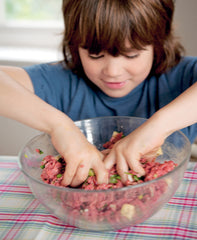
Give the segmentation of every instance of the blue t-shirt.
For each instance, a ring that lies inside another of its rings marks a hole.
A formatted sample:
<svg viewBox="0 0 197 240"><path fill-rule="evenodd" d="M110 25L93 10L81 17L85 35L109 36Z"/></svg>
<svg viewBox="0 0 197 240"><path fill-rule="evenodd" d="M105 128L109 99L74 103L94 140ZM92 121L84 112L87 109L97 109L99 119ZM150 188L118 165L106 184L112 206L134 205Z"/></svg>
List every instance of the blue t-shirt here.
<svg viewBox="0 0 197 240"><path fill-rule="evenodd" d="M148 118L161 108L170 102L178 96L195 82L197 81L197 58L193 57L185 57L178 65L167 72L157 77L153 76L149 77L141 83L126 96L119 98L113 98L108 96L95 86L89 82L89 80L80 78L69 70L64 68L61 64L51 64L51 63L36 65L23 68L26 70L30 77L34 86L35 94L51 105L67 114L73 121L90 118L105 116L131 116ZM182 130L190 140L192 143L197 136L197 124L195 124Z"/></svg>

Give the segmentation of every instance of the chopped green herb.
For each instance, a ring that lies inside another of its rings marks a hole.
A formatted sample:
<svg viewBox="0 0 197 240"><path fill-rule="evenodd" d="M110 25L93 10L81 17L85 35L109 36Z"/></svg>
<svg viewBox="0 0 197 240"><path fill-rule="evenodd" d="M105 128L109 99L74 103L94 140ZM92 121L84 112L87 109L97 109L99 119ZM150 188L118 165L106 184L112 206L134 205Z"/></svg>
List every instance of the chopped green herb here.
<svg viewBox="0 0 197 240"><path fill-rule="evenodd" d="M140 178L133 174L128 172L125 172L125 174L130 175L133 177L133 180L138 181L141 179L142 178Z"/></svg>
<svg viewBox="0 0 197 240"><path fill-rule="evenodd" d="M95 175L94 170L92 169L90 169L88 175L90 177Z"/></svg>
<svg viewBox="0 0 197 240"><path fill-rule="evenodd" d="M43 169L45 168L45 165L41 165L40 168Z"/></svg>
<svg viewBox="0 0 197 240"><path fill-rule="evenodd" d="M109 181L110 183L114 184L118 182L119 179L120 181L121 177L119 175L115 174L113 175L111 175Z"/></svg>
<svg viewBox="0 0 197 240"><path fill-rule="evenodd" d="M55 177L60 178L62 177L62 174L59 174Z"/></svg>
<svg viewBox="0 0 197 240"><path fill-rule="evenodd" d="M112 177L110 177L109 182L109 183L114 184L116 184L118 182L117 179L116 179Z"/></svg>
<svg viewBox="0 0 197 240"><path fill-rule="evenodd" d="M40 149L36 149L36 152L40 153L38 154L43 154L43 151Z"/></svg>
<svg viewBox="0 0 197 240"><path fill-rule="evenodd" d="M137 181L141 180L139 179L141 178L139 178L135 175L133 175L133 179Z"/></svg>

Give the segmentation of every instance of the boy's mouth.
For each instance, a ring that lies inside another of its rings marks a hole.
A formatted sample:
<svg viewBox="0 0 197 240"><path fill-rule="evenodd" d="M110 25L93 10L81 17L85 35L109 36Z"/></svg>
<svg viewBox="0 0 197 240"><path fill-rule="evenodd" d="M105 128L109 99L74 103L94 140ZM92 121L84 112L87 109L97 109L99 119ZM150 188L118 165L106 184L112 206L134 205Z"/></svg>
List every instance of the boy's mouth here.
<svg viewBox="0 0 197 240"><path fill-rule="evenodd" d="M126 84L127 81L117 82L105 82L104 80L104 83L108 88L113 89L119 89L123 88Z"/></svg>

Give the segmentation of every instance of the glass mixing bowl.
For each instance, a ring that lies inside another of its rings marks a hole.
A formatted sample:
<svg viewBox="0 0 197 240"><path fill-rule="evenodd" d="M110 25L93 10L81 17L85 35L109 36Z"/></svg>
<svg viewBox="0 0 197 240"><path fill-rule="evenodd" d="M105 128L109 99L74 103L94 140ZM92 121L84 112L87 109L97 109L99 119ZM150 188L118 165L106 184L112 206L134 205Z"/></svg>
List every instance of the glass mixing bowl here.
<svg viewBox="0 0 197 240"><path fill-rule="evenodd" d="M69 225L73 225L82 229L100 231L105 231L116 230L141 223L157 212L164 204L168 202L175 192L180 184L188 161L190 157L191 147L190 142L182 132L178 131L168 137L162 146L163 154L158 157L156 161L163 162L167 160L172 160L179 165L174 170L163 176L151 181L132 186L129 186L117 189L99 190L94 191L70 188L60 187L49 185L43 182L40 177L42 169L40 167L43 157L47 155L58 155L51 142L50 136L46 134L42 134L31 139L22 149L19 154L19 164L28 184L36 198L55 216L59 218ZM113 131L121 131L126 135L142 124L146 120L141 118L129 117L102 117L75 122L76 124L86 136L88 140L101 150L103 144L111 138ZM45 153L41 155L34 150L39 148Z"/></svg>

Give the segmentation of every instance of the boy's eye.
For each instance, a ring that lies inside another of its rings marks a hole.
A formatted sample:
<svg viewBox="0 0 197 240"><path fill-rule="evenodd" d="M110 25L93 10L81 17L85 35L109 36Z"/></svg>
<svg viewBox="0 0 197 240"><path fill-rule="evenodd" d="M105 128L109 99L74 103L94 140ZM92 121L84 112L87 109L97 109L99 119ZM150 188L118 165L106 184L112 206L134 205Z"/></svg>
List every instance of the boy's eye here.
<svg viewBox="0 0 197 240"><path fill-rule="evenodd" d="M125 57L131 59L136 58L140 55L138 54L134 54L132 55L125 55Z"/></svg>
<svg viewBox="0 0 197 240"><path fill-rule="evenodd" d="M104 54L99 55L93 54L89 54L89 57L92 59L99 59L105 56L104 55Z"/></svg>

